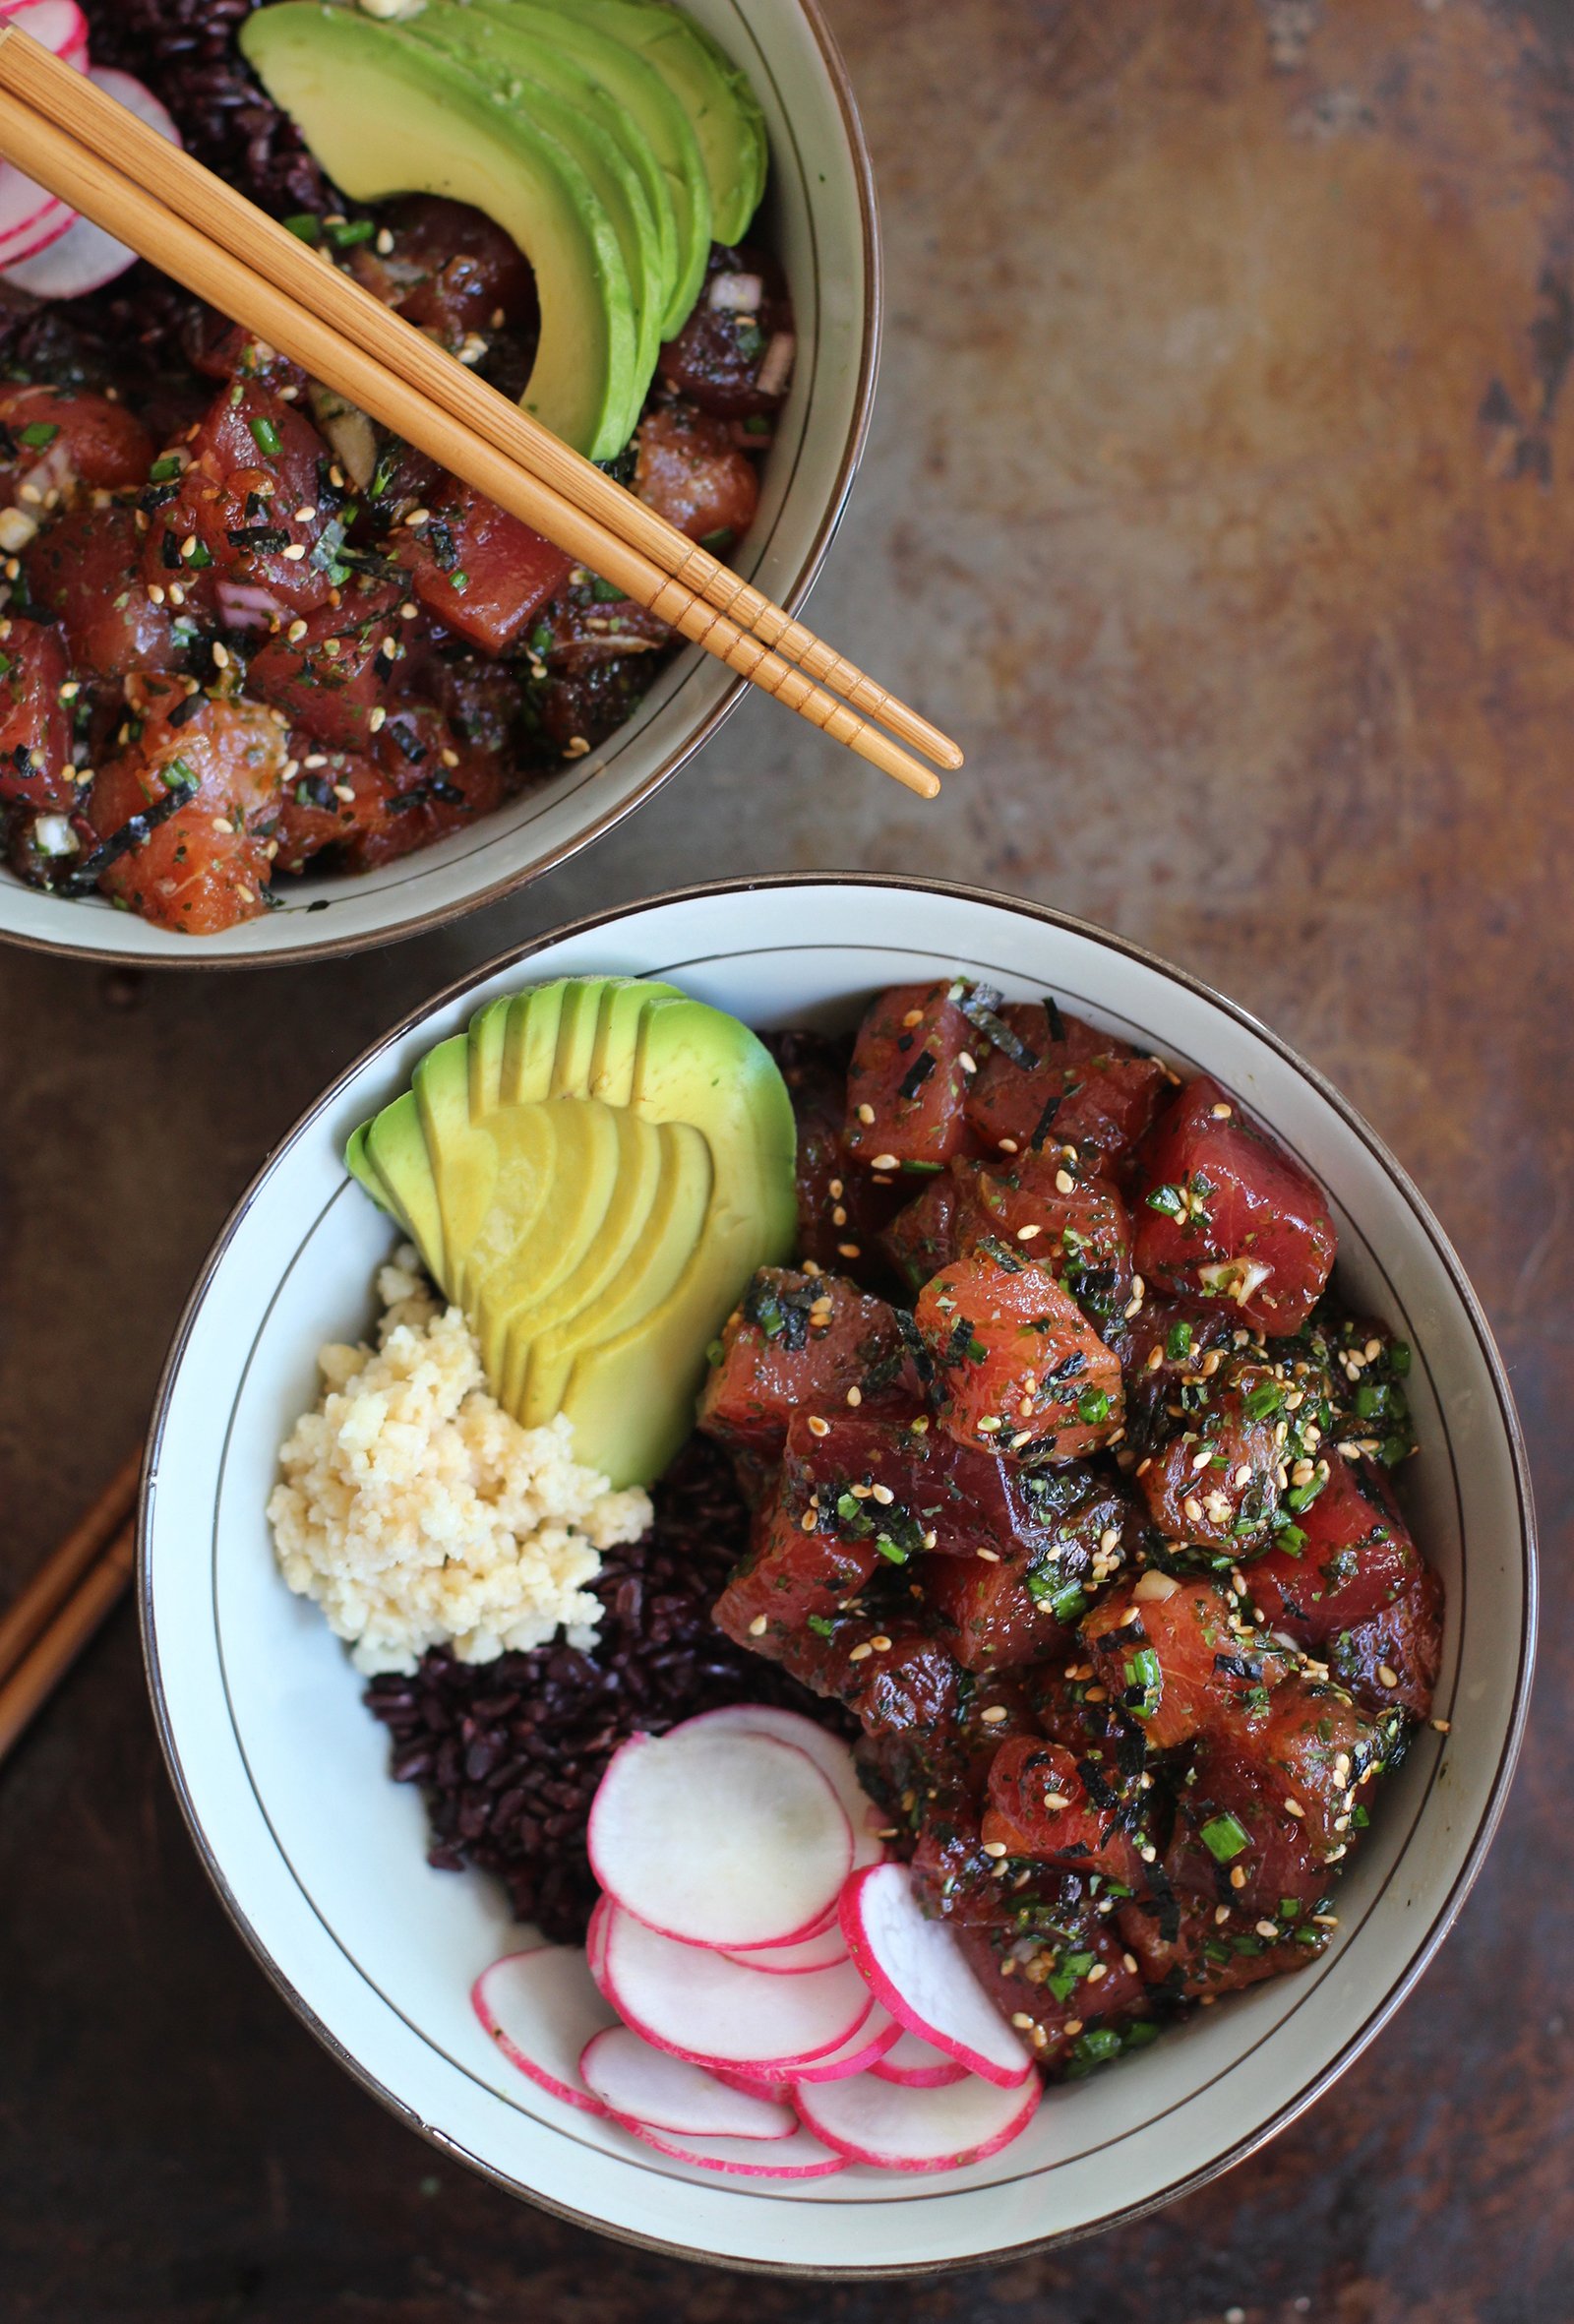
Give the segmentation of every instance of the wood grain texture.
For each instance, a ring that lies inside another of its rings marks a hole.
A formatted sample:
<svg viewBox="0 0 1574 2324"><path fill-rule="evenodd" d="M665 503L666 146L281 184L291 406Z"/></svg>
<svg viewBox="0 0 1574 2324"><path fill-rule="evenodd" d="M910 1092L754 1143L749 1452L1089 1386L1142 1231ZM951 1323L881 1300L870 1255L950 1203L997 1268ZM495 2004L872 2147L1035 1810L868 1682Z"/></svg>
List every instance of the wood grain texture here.
<svg viewBox="0 0 1574 2324"><path fill-rule="evenodd" d="M336 965L194 983L12 954L0 961L0 1579L14 1587L108 1476L137 1425L192 1273L261 1155L331 1073L398 1012L473 960L573 912L706 873L825 866L956 870L1105 920L1252 1005L1339 1082L1396 1147L1454 1234L1502 1338L1536 1460L1546 1552L1543 1673L1527 1760L1483 1883L1417 1995L1338 2089L1257 2159L1138 2229L1061 2254L905 2289L750 2281L632 2254L518 2208L433 2155L362 2097L286 2014L228 1928L187 1845L155 1754L129 1622L118 1621L74 1675L0 1785L0 2317L174 2324L446 2324L464 2315L584 2324L872 2324L896 2312L934 2324L1560 2324L1570 2314L1573 1889L1568 1851L1574 1366L1569 1004L1574 981L1574 590L1568 479L1574 474L1574 4L1567 0L831 0L875 146L884 207L891 312L872 453L813 616L965 743L970 764L933 809L848 778L839 754L756 704L632 826L522 899L421 943Z"/></svg>

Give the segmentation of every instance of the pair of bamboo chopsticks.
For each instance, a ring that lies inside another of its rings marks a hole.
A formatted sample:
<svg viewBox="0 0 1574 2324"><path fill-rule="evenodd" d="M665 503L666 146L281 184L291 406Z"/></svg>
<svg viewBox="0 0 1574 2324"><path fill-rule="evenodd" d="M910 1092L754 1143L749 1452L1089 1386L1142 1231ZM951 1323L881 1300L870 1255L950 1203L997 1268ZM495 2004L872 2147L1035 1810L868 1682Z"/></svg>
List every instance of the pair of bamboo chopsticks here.
<svg viewBox="0 0 1574 2324"><path fill-rule="evenodd" d="M949 769L963 762L954 743L358 285L25 32L0 28L0 154L250 332L254 333L786 705L923 797L937 795L939 780L891 738L892 733Z"/></svg>
<svg viewBox="0 0 1574 2324"><path fill-rule="evenodd" d="M5 1756L111 1610L131 1580L135 1564L135 1510L141 1454L131 1457L77 1526L64 1539L0 1619L0 1761Z"/></svg>

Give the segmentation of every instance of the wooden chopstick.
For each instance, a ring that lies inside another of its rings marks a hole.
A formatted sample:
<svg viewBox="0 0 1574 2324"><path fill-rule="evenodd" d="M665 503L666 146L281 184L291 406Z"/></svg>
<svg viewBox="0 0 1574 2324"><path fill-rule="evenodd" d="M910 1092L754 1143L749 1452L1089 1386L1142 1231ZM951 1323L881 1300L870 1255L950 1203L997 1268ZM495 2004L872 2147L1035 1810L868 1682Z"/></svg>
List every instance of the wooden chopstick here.
<svg viewBox="0 0 1574 2324"><path fill-rule="evenodd" d="M128 1519L112 1539L0 1685L0 1761L5 1756L113 1608L132 1579L136 1561L136 1521Z"/></svg>
<svg viewBox="0 0 1574 2324"><path fill-rule="evenodd" d="M961 763L955 745L636 500L277 224L14 27L0 29L0 153L250 331L258 334L761 688L924 797L938 793L938 780L843 703L811 682L767 641L788 645L804 663L951 766Z"/></svg>
<svg viewBox="0 0 1574 2324"><path fill-rule="evenodd" d="M89 1510L57 1546L0 1618L0 1682L6 1681L129 1517L135 1506L142 1459L140 1451L129 1457Z"/></svg>

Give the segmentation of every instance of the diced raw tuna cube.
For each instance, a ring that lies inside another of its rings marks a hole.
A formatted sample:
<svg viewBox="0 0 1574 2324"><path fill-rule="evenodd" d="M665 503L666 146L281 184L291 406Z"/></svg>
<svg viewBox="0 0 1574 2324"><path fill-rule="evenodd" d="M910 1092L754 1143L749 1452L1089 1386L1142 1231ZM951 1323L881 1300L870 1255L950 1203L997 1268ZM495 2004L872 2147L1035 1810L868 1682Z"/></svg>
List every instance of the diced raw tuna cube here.
<svg viewBox="0 0 1574 2324"><path fill-rule="evenodd" d="M1215 1904L1166 1896L1122 1904L1115 1915L1120 1937L1137 1961L1144 1983L1182 1997L1221 1996L1309 1965L1326 1940L1324 1932L1304 1920L1287 1928L1284 1937L1264 1940L1250 1924L1231 1927L1217 1924Z"/></svg>
<svg viewBox="0 0 1574 2324"><path fill-rule="evenodd" d="M91 818L101 839L115 845L130 835L130 843L105 869L98 885L158 926L196 935L214 932L259 914L271 867L267 841L276 819L285 735L263 705L245 700L188 694L184 681L147 675L128 683L128 703L142 728L120 758L100 768L91 792Z"/></svg>
<svg viewBox="0 0 1574 2324"><path fill-rule="evenodd" d="M859 1028L847 1083L846 1144L849 1152L871 1169L881 1169L881 1157L889 1155L891 1170L903 1164L942 1164L961 1148L966 1132L963 1100L967 1075L961 1061L977 1038L953 996L960 988L951 982L890 988L872 1005Z"/></svg>
<svg viewBox="0 0 1574 2324"><path fill-rule="evenodd" d="M1147 1842L1144 1810L1150 1795L1090 1759L1079 1762L1067 1748L1041 1738L1016 1738L1001 1746L989 1773L989 1806L981 1824L985 1848L1003 1846L1009 1857L1045 1857L1080 1873L1100 1872L1130 1887L1140 1881L1139 1842Z"/></svg>
<svg viewBox="0 0 1574 2324"><path fill-rule="evenodd" d="M1187 1085L1161 1122L1143 1156L1140 1189L1134 1200L1136 1266L1150 1284L1174 1295L1208 1295L1231 1301L1240 1319L1278 1336L1300 1331L1325 1287L1336 1256L1336 1236L1325 1197L1314 1180L1212 1078L1204 1076Z"/></svg>
<svg viewBox="0 0 1574 2324"><path fill-rule="evenodd" d="M776 1661L812 1621L818 1628L833 1624L843 1601L855 1595L880 1561L872 1537L845 1536L838 1528L805 1530L795 1499L784 1499L758 1514L752 1549L730 1579L714 1611L718 1627L738 1642Z"/></svg>
<svg viewBox="0 0 1574 2324"><path fill-rule="evenodd" d="M355 578L344 585L339 606L323 605L272 637L249 661L248 691L285 710L291 722L329 750L363 753L371 751L376 730L371 721L380 708L385 720L395 697L402 590L388 583Z"/></svg>
<svg viewBox="0 0 1574 2324"><path fill-rule="evenodd" d="M1120 1423L1123 1397L1119 1362L1046 1269L993 1242L941 1271L919 1295L914 1318L932 1356L943 1426L962 1442L1020 1453L1031 1444L1035 1456L1070 1460L1106 1441Z"/></svg>
<svg viewBox="0 0 1574 2324"><path fill-rule="evenodd" d="M1013 2023L1026 2018L1030 2024L1018 2027L1031 2053L1047 2070L1072 2062L1091 2065L1119 2052L1125 2028L1143 2032L1150 2003L1140 1977L1125 1967L1125 1947L1085 1907L1080 1926L1050 1921L1050 1933L1035 1937L1018 1937L1012 1929L960 1928L957 1934L971 1966L1003 2016Z"/></svg>
<svg viewBox="0 0 1574 2324"><path fill-rule="evenodd" d="M121 404L90 391L39 385L0 385L0 505L17 506L43 523L56 509L70 504L79 490L123 491L144 483L153 455L153 443L142 423Z"/></svg>
<svg viewBox="0 0 1574 2324"><path fill-rule="evenodd" d="M1061 1655L1073 1644L1072 1626L1085 1610L1093 1569L1113 1570L1135 1513L1123 1494L1105 1480L1073 1469L1026 1472L999 1464L1032 1513L1031 1532L1018 1521L1017 1539L984 1545L971 1556L932 1563L922 1576L926 1601L945 1624L953 1652L965 1668L977 1671L1005 1669ZM1063 1499L1054 1489L1067 1487Z"/></svg>
<svg viewBox="0 0 1574 2324"><path fill-rule="evenodd" d="M434 617L487 652L502 653L567 581L574 561L535 531L459 480L447 476L434 486L426 521L414 526L406 520L394 537L394 553L410 573L416 593Z"/></svg>
<svg viewBox="0 0 1574 2324"><path fill-rule="evenodd" d="M220 393L189 441L182 441L154 463L153 480L139 504L150 519L142 555L145 581L176 609L216 610L215 584L223 580L261 590L280 609L305 614L324 604L348 572L335 559L344 532L329 474L332 460L324 441L296 406L258 383L238 383Z"/></svg>
<svg viewBox="0 0 1574 2324"><path fill-rule="evenodd" d="M1136 1475L1154 1523L1166 1538L1244 1555L1263 1537L1278 1508L1280 1453L1275 1432L1286 1389L1266 1364L1246 1360L1226 1363L1205 1384L1206 1399L1161 1449L1144 1459Z"/></svg>
<svg viewBox="0 0 1574 2324"><path fill-rule="evenodd" d="M1244 1646L1230 1624L1231 1608L1222 1589L1211 1580L1198 1578L1177 1584L1167 1595L1153 1595L1153 1584L1121 1584L1101 1601L1084 1621L1082 1634L1110 1699L1140 1723L1153 1749L1169 1749L1227 1720L1252 1691L1278 1682L1285 1659L1256 1639Z"/></svg>
<svg viewBox="0 0 1574 2324"><path fill-rule="evenodd" d="M967 1112L972 1127L989 1150L1012 1155L1068 1145L1108 1167L1128 1151L1149 1128L1171 1085L1164 1068L1152 1059L1138 1056L1128 1045L1059 1011L1052 1001L1041 1004L1003 1004L998 1013L1012 1042L993 1050L967 1094Z"/></svg>
<svg viewBox="0 0 1574 2324"><path fill-rule="evenodd" d="M131 508L118 506L74 509L53 521L29 547L22 559L30 603L38 614L65 626L75 666L106 679L122 678L137 670L170 670L178 665L181 649L175 639L171 614L148 596L141 570L141 544Z"/></svg>
<svg viewBox="0 0 1574 2324"><path fill-rule="evenodd" d="M796 1181L800 1256L835 1273L878 1274L886 1224L920 1180L875 1173L854 1163L844 1144L846 1074L846 1048L813 1034L787 1033L769 1042L792 1099L797 1131Z"/></svg>
<svg viewBox="0 0 1574 2324"><path fill-rule="evenodd" d="M867 1402L916 1410L923 1405L923 1388L894 1309L840 1277L767 1268L757 1276L744 1302L723 1329L719 1359L710 1372L699 1400L698 1426L725 1442L774 1451L783 1443L791 1417L800 1410L827 1413Z"/></svg>
<svg viewBox="0 0 1574 2324"><path fill-rule="evenodd" d="M23 803L44 813L74 809L78 796L72 765L72 713L60 693L70 674L66 647L59 629L13 616L0 621L0 802Z"/></svg>

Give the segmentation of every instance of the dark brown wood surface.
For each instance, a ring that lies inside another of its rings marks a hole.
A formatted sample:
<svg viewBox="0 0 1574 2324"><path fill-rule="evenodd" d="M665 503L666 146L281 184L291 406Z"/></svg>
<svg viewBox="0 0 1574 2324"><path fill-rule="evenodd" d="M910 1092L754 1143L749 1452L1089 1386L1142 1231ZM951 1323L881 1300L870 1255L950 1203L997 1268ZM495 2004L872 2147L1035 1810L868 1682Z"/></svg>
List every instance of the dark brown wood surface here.
<svg viewBox="0 0 1574 2324"><path fill-rule="evenodd" d="M135 1439L187 1285L256 1162L328 1077L397 1013L468 963L579 909L712 873L854 865L958 874L1070 907L1145 941L1257 1009L1346 1088L1408 1164L1453 1233L1499 1332L1533 1448L1545 1537L1543 1675L1526 1762L1484 1879L1418 1994L1337 2089L1256 2160L1136 2230L1055 2255L908 2288L749 2281L630 2252L516 2206L430 2152L360 2094L288 2015L234 1937L188 1846L153 1743L130 1619L111 1625L0 1781L0 2317L56 2323L562 2318L565 2324L877 2319L1050 2324L1543 2324L1574 2314L1574 2046L1563 1980L1574 1964L1567 1553L1574 1487L1570 1048L1574 924L1574 411L1563 382L1574 332L1574 5L1446 0L832 0L880 173L890 285L882 389L867 468L814 611L817 625L966 740L970 766L926 810L764 704L749 705L698 764L609 843L522 899L415 945L306 972L142 977L9 952L0 963L0 1587L19 1584Z"/></svg>

